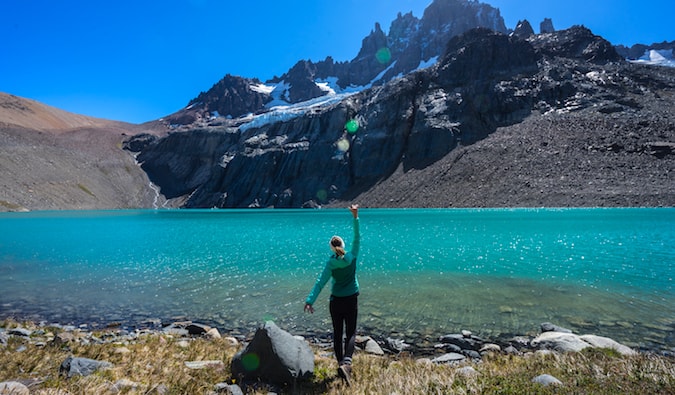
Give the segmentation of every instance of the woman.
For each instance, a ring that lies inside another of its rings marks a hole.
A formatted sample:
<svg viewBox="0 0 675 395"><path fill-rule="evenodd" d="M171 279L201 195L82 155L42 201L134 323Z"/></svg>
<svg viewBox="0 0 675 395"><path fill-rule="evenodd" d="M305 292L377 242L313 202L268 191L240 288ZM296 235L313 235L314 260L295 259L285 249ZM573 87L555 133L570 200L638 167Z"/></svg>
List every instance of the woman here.
<svg viewBox="0 0 675 395"><path fill-rule="evenodd" d="M329 242L332 253L327 262L323 271L316 281L315 285L306 299L304 310L313 314L314 310L313 305L321 291L331 277L333 278L329 307L332 320L335 356L339 365L338 374L350 383L352 356L354 352L358 306L359 285L356 275L356 267L360 244L360 236L358 210L358 205L353 204L349 208L353 217L353 223L354 237L351 251L347 252L342 238L334 235ZM343 333L346 333L346 339L343 347Z"/></svg>

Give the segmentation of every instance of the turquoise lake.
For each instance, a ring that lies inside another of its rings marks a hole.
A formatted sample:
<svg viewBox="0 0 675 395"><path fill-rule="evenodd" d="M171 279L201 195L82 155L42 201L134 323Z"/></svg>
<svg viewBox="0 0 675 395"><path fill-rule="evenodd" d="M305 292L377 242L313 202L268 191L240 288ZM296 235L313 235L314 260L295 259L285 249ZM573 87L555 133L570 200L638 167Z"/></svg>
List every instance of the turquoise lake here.
<svg viewBox="0 0 675 395"><path fill-rule="evenodd" d="M673 285L675 254L675 208L635 209L361 209L362 244L358 272L361 289L358 331L363 334L433 341L436 337L466 329L487 338L537 334L543 321L573 329L574 333L607 336L634 347L675 348L675 292ZM349 210L143 210L0 213L0 316L68 324L88 323L101 326L114 322L140 326L146 322L183 318L210 324L224 331L248 334L269 318L291 333L330 333L328 306L329 286L319 295L314 316L303 313L303 302L329 255L328 240L335 233L343 236L349 248L353 234Z"/></svg>

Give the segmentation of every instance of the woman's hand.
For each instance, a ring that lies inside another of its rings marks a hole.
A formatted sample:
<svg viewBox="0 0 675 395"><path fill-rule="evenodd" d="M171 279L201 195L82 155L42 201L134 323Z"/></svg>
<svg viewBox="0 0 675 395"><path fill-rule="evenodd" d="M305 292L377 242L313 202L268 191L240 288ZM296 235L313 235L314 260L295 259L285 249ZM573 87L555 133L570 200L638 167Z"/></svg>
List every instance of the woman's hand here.
<svg viewBox="0 0 675 395"><path fill-rule="evenodd" d="M312 305L308 303L306 303L304 307L304 311L309 313L312 314L314 313L314 309Z"/></svg>
<svg viewBox="0 0 675 395"><path fill-rule="evenodd" d="M357 204L352 204L349 208L354 218L358 218L358 213L359 205Z"/></svg>

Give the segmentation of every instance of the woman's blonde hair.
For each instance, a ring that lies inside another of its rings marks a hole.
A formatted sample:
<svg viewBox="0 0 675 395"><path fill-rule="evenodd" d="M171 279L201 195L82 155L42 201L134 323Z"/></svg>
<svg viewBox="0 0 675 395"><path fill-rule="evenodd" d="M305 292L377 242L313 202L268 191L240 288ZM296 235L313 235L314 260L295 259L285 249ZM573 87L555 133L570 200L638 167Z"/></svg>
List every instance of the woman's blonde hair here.
<svg viewBox="0 0 675 395"><path fill-rule="evenodd" d="M344 241L341 237L337 236L333 236L330 240L329 244L332 251L339 257L343 256L346 254Z"/></svg>

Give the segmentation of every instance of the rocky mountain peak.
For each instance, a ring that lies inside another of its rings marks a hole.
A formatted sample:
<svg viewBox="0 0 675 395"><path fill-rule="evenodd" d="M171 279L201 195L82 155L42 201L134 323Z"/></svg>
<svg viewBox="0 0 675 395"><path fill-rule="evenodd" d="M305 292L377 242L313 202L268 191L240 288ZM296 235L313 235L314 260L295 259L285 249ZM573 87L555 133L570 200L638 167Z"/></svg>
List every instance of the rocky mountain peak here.
<svg viewBox="0 0 675 395"><path fill-rule="evenodd" d="M581 59L589 62L601 64L609 62L618 62L624 60L617 52L610 42L601 37L594 34L587 28L583 26L573 26L572 28L552 33L541 34L537 36L533 36L529 40L536 49L546 56L555 56L576 59Z"/></svg>
<svg viewBox="0 0 675 395"><path fill-rule="evenodd" d="M526 20L518 21L518 22L512 34L520 38L526 39L535 34L533 29L530 23Z"/></svg>
<svg viewBox="0 0 675 395"><path fill-rule="evenodd" d="M548 18L545 18L540 24L540 33L551 33L555 32L555 30L553 24L552 19Z"/></svg>
<svg viewBox="0 0 675 395"><path fill-rule="evenodd" d="M354 59L344 62L336 62L330 57L316 63L308 60L300 61L284 74L266 82L268 88L255 90L260 82L246 79L238 80L229 75L189 103L188 107L169 117L172 123L185 125L208 118L214 114L233 117L267 110L265 105L272 102L276 105L288 105L347 90L353 91L383 84L398 76L403 75L419 68L424 64L429 65L442 54L449 39L476 27L482 27L505 33L507 29L498 9L474 0L434 0L426 9L422 18L418 19L410 13L399 13L386 34L378 21L373 30L362 41L361 48ZM326 86L327 81L331 83L330 90Z"/></svg>

